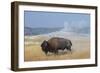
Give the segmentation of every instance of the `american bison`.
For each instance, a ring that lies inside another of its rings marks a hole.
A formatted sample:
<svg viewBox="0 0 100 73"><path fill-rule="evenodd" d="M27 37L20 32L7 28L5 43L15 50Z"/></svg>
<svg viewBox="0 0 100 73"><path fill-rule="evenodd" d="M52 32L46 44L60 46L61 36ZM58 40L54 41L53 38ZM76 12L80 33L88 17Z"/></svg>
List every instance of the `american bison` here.
<svg viewBox="0 0 100 73"><path fill-rule="evenodd" d="M65 50L66 49L70 51L71 53L71 48L72 44L70 40L64 38L54 37L48 40L49 41L44 40L42 44L41 43L42 51L45 52L46 56L48 52L51 52L55 54L58 54L58 50Z"/></svg>

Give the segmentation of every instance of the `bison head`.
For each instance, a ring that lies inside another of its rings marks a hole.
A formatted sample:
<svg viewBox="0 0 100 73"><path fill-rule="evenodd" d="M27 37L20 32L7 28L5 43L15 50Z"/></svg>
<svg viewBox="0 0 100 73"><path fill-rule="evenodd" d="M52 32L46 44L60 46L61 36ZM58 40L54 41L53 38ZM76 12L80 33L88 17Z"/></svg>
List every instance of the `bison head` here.
<svg viewBox="0 0 100 73"><path fill-rule="evenodd" d="M41 44L42 49L45 53L46 55L48 51L48 45L49 47L48 41L44 40L46 41L42 41L44 42Z"/></svg>

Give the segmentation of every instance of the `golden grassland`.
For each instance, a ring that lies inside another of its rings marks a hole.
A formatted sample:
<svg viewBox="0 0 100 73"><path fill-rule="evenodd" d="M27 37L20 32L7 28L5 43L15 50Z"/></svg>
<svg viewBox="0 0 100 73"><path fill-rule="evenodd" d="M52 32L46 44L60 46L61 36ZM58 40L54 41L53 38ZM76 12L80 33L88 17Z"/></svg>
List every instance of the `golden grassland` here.
<svg viewBox="0 0 100 73"><path fill-rule="evenodd" d="M24 61L37 61L52 60L58 60L73 59L85 59L90 58L90 39L86 37L87 38L80 38L70 37L71 40L73 45L72 46L72 53L67 51L68 50L63 51L60 51L58 55L56 55L52 53L48 53L48 55L44 55L46 54L42 51L41 46L40 46L44 39L45 40L49 39L49 37L44 36L30 37L26 36L25 40L25 44L24 57Z"/></svg>

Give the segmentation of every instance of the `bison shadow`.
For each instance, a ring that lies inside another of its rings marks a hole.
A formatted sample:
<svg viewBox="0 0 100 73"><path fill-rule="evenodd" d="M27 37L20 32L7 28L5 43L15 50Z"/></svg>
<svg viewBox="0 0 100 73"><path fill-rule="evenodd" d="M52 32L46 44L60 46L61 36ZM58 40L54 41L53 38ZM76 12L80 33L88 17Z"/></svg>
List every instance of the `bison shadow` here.
<svg viewBox="0 0 100 73"><path fill-rule="evenodd" d="M67 50L61 51L63 50L59 50L59 52L57 54L50 52L47 54L45 55L48 56L55 56L53 55L58 56L65 55L69 55L73 54L74 50L71 51L71 52Z"/></svg>

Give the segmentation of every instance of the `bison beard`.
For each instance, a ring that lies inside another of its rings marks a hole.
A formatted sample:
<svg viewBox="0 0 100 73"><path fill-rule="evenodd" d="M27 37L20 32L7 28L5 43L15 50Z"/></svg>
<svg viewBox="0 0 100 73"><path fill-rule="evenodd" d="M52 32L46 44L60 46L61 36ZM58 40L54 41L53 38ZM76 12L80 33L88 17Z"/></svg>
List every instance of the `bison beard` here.
<svg viewBox="0 0 100 73"><path fill-rule="evenodd" d="M52 38L47 41L43 41L42 45L41 43L42 51L45 52L46 56L48 52L51 52L55 54L58 54L58 50L63 50L64 51L66 49L70 51L71 53L71 48L72 44L70 40L64 38L54 37Z"/></svg>

